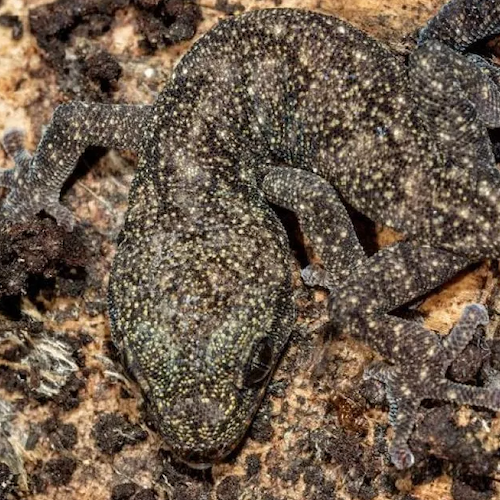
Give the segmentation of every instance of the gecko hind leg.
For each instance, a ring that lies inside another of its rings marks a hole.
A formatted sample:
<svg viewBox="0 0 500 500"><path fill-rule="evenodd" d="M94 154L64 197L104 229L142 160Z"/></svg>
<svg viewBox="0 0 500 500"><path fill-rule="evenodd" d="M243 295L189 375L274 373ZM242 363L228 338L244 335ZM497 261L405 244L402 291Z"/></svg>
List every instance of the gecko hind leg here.
<svg viewBox="0 0 500 500"><path fill-rule="evenodd" d="M392 366L382 362L375 363L365 371L365 377L377 380L383 383L386 387L387 398L390 406L389 421L394 430L394 437L389 447L389 453L392 461L397 468L402 469L412 466L414 462L414 457L408 445L408 440L415 424L418 408L423 399L444 400L457 403L483 407L494 410L500 410L500 390L455 383L446 378L446 372L450 365L469 343L473 336L477 327L488 323L488 316L484 306L477 304L472 304L467 306L458 322L447 337L442 342L440 348L436 350L435 356L430 358L419 367L419 376L415 378L415 373L406 374L404 366Z"/></svg>

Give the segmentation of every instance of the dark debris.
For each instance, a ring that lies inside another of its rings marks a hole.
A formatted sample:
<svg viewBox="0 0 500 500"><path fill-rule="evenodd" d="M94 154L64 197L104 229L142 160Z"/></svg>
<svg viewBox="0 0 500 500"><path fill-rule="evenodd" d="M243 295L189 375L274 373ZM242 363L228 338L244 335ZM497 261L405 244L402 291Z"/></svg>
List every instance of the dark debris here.
<svg viewBox="0 0 500 500"><path fill-rule="evenodd" d="M456 409L453 405L448 404L429 410L417 425L410 441L412 448L415 452L416 463L428 464L430 454L455 464L465 473L481 476L487 476L493 474L497 467L499 458L494 451L487 451L484 447L481 440L474 436L483 430L483 425L480 421L484 418L488 419L488 412L477 412L477 418L472 418L467 425L458 426L456 419Z"/></svg>
<svg viewBox="0 0 500 500"><path fill-rule="evenodd" d="M0 228L0 297L23 294L27 293L30 286L30 282L37 278L45 279L54 277L73 268L84 268L88 257L85 245L82 240L81 232L77 229L70 234L50 219L41 219L37 218L27 222L6 226Z"/></svg>
<svg viewBox="0 0 500 500"><path fill-rule="evenodd" d="M112 490L111 496L111 500L128 500L132 498L138 490L138 486L134 483L128 482L126 483L122 483L114 486Z"/></svg>
<svg viewBox="0 0 500 500"><path fill-rule="evenodd" d="M476 378L485 357L485 354L483 349L477 345L469 344L458 358L453 362L448 371L450 378L455 381L461 383L473 383L477 382Z"/></svg>
<svg viewBox="0 0 500 500"><path fill-rule="evenodd" d="M9 467L4 463L0 462L0 499L8 498L9 493L11 493L16 485L17 481L16 475L12 473Z"/></svg>
<svg viewBox="0 0 500 500"><path fill-rule="evenodd" d="M22 22L19 17L20 16L9 14L0 15L0 26L10 28L12 29L12 38L15 40L20 40L24 33L24 28Z"/></svg>
<svg viewBox="0 0 500 500"><path fill-rule="evenodd" d="M110 29L115 11L125 7L129 4L129 0L60 0L55 2L36 7L29 10L29 23L31 32L35 37L39 46L44 49L54 66L63 69L65 54L65 47L71 34L79 25L83 26L81 34L93 38L106 32Z"/></svg>
<svg viewBox="0 0 500 500"><path fill-rule="evenodd" d="M273 430L271 420L271 405L268 400L264 400L255 417L253 421L249 430L249 436L254 440L258 442L263 443L268 442L272 438L273 434Z"/></svg>
<svg viewBox="0 0 500 500"><path fill-rule="evenodd" d="M247 480L254 476L260 473L261 467L261 460L260 455L254 453L247 456L246 459L246 474Z"/></svg>
<svg viewBox="0 0 500 500"><path fill-rule="evenodd" d="M45 467L45 473L48 480L52 485L57 486L65 485L69 483L76 468L77 463L75 459L70 457L61 457L63 458L52 459L47 461Z"/></svg>
<svg viewBox="0 0 500 500"><path fill-rule="evenodd" d="M451 495L454 500L490 500L496 497L495 488L492 480L487 478L474 476L463 476L454 477L451 489Z"/></svg>
<svg viewBox="0 0 500 500"><path fill-rule="evenodd" d="M139 9L139 25L140 31L143 36L142 47L148 50L152 50L181 42L190 39L195 35L197 26L201 20L201 12L199 7L195 1L191 0L135 0L135 4Z"/></svg>
<svg viewBox="0 0 500 500"><path fill-rule="evenodd" d="M42 430L46 433L53 448L60 451L73 449L77 442L77 430L74 424L70 423L66 424L54 417L51 417L42 424Z"/></svg>
<svg viewBox="0 0 500 500"><path fill-rule="evenodd" d="M104 91L108 91L111 84L117 81L121 77L122 69L119 63L114 56L104 50L97 50L86 58L83 65L83 70L87 77L93 81L99 83Z"/></svg>
<svg viewBox="0 0 500 500"><path fill-rule="evenodd" d="M479 382L479 375L482 367L485 362L491 355L492 351L488 341L484 341L485 330L481 328L476 333L473 340L469 343L458 357L454 361L450 366L448 370L448 376L457 383L476 384Z"/></svg>
<svg viewBox="0 0 500 500"><path fill-rule="evenodd" d="M85 386L85 381L73 373L68 377L68 381L66 383L57 394L53 396L52 400L64 411L69 411L79 406L80 402L80 392ZM44 398L38 398L43 402L44 402Z"/></svg>
<svg viewBox="0 0 500 500"><path fill-rule="evenodd" d="M113 455L121 451L125 445L131 445L146 440L149 434L139 425L131 423L127 416L117 413L104 413L99 415L97 423L93 426L92 434L96 442L97 447L104 453L109 455Z"/></svg>
<svg viewBox="0 0 500 500"><path fill-rule="evenodd" d="M120 65L114 56L91 42L111 29L116 11L133 5L136 9L138 29L142 37L141 45L148 52L192 38L201 19L201 11L196 2L192 0L60 0L33 8L29 13L29 21L30 29L38 44L45 52L49 61L58 72L61 88L74 97L87 97L99 101L106 100L106 95L115 88L115 84L122 74ZM75 43L73 35L78 35L84 47L74 47ZM65 55L70 48L75 52L76 58L69 58Z"/></svg>
<svg viewBox="0 0 500 500"><path fill-rule="evenodd" d="M215 8L220 11L228 15L232 15L243 12L246 8L239 2L233 3L226 0L216 0Z"/></svg>
<svg viewBox="0 0 500 500"><path fill-rule="evenodd" d="M146 489L141 489L133 498L133 500L155 500L159 497L155 490L148 488Z"/></svg>
<svg viewBox="0 0 500 500"><path fill-rule="evenodd" d="M238 476L231 475L225 477L220 483L217 487L216 492L216 496L217 500L238 500L242 491L242 487L241 480Z"/></svg>
<svg viewBox="0 0 500 500"><path fill-rule="evenodd" d="M51 459L45 462L39 460L35 467L33 472L29 477L28 481L30 490L32 494L42 493L46 491L49 485L57 486L61 486L69 484L76 469L77 465L77 461L73 458L69 456Z"/></svg>

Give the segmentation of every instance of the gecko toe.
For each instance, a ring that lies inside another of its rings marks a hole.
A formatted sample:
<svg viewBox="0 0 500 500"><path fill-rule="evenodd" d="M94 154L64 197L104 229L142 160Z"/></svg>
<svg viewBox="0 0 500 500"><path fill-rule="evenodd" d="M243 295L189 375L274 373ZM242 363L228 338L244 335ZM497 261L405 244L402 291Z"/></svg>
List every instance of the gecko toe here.
<svg viewBox="0 0 500 500"><path fill-rule="evenodd" d="M53 198L50 192L46 187L38 185L37 177L34 173L36 168L33 164L33 157L25 147L25 131L18 128L12 128L5 131L2 140L3 146L8 155L15 161L15 167L0 172L0 185L9 189L9 193L3 202L0 211L0 219L4 222L10 223L23 222L36 215L43 210L48 214L56 219L57 223L69 232L73 229L75 220L70 210L59 203L58 199Z"/></svg>
<svg viewBox="0 0 500 500"><path fill-rule="evenodd" d="M413 466L415 462L415 458L408 445L396 445L396 446L392 444L389 448L389 454L392 462L397 469L402 470L407 469Z"/></svg>
<svg viewBox="0 0 500 500"><path fill-rule="evenodd" d="M317 264L311 264L301 270L301 275L302 279L307 286L311 287L315 287L317 286L328 289L330 291L334 290L336 285L336 281L330 272L321 266Z"/></svg>
<svg viewBox="0 0 500 500"><path fill-rule="evenodd" d="M389 422L392 427L394 432L394 436L389 446L389 453L392 463L399 469L405 469L411 467L415 461L414 456L408 445L408 441L416 421L417 411L421 401L420 398L416 397L411 386L403 381L403 375L399 369L383 362L376 362L371 364L364 374L364 378L377 380L385 385L386 390L386 394L390 409L389 414Z"/></svg>

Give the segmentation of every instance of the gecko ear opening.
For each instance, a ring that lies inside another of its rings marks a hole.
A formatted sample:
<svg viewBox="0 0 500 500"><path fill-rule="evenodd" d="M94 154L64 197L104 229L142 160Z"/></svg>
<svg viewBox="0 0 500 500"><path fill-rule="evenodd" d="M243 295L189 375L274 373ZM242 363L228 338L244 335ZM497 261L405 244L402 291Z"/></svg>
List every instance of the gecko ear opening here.
<svg viewBox="0 0 500 500"><path fill-rule="evenodd" d="M274 344L271 338L267 337L263 337L254 343L251 356L245 369L244 384L247 388L253 386L264 380L269 373L273 365L273 348Z"/></svg>

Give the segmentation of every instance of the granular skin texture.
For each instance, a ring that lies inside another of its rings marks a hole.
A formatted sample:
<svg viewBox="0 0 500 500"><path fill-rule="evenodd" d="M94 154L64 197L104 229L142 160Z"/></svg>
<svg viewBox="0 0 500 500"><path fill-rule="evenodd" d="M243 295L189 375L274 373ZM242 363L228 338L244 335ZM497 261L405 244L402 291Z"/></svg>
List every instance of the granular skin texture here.
<svg viewBox="0 0 500 500"><path fill-rule="evenodd" d="M333 17L292 9L255 11L223 21L198 41L176 67L171 80L153 105L116 106L75 102L59 106L33 157L24 150L18 130L5 136L5 147L17 164L0 179L11 189L2 207L3 218L22 221L43 209L70 231L73 227L73 215L58 200L60 188L87 146L95 145L136 151L139 161L110 282L110 313L114 339L125 365L141 386L158 429L174 456L199 468L222 459L239 444L259 406L267 384L292 331L295 320L289 242L283 226L270 204L293 210L320 263L303 269L305 283L330 289L329 314L336 329L366 343L388 361L371 366L366 375L385 383L394 433L388 452L397 468L410 467L415 460L408 443L421 401L430 398L500 410L500 390L466 385L446 379L447 369L489 317L482 305L469 305L453 330L444 340L418 323L388 313L439 286L472 263L500 256L500 179L487 129L500 127L499 71L485 59L465 52L473 44L500 31L500 3L493 1L452 0L423 30L407 63L364 33ZM359 242L344 202L375 222L397 230L404 238L368 257ZM330 491L330 484L310 468L308 487ZM362 453L351 446L354 439L341 436L350 454Z"/></svg>

